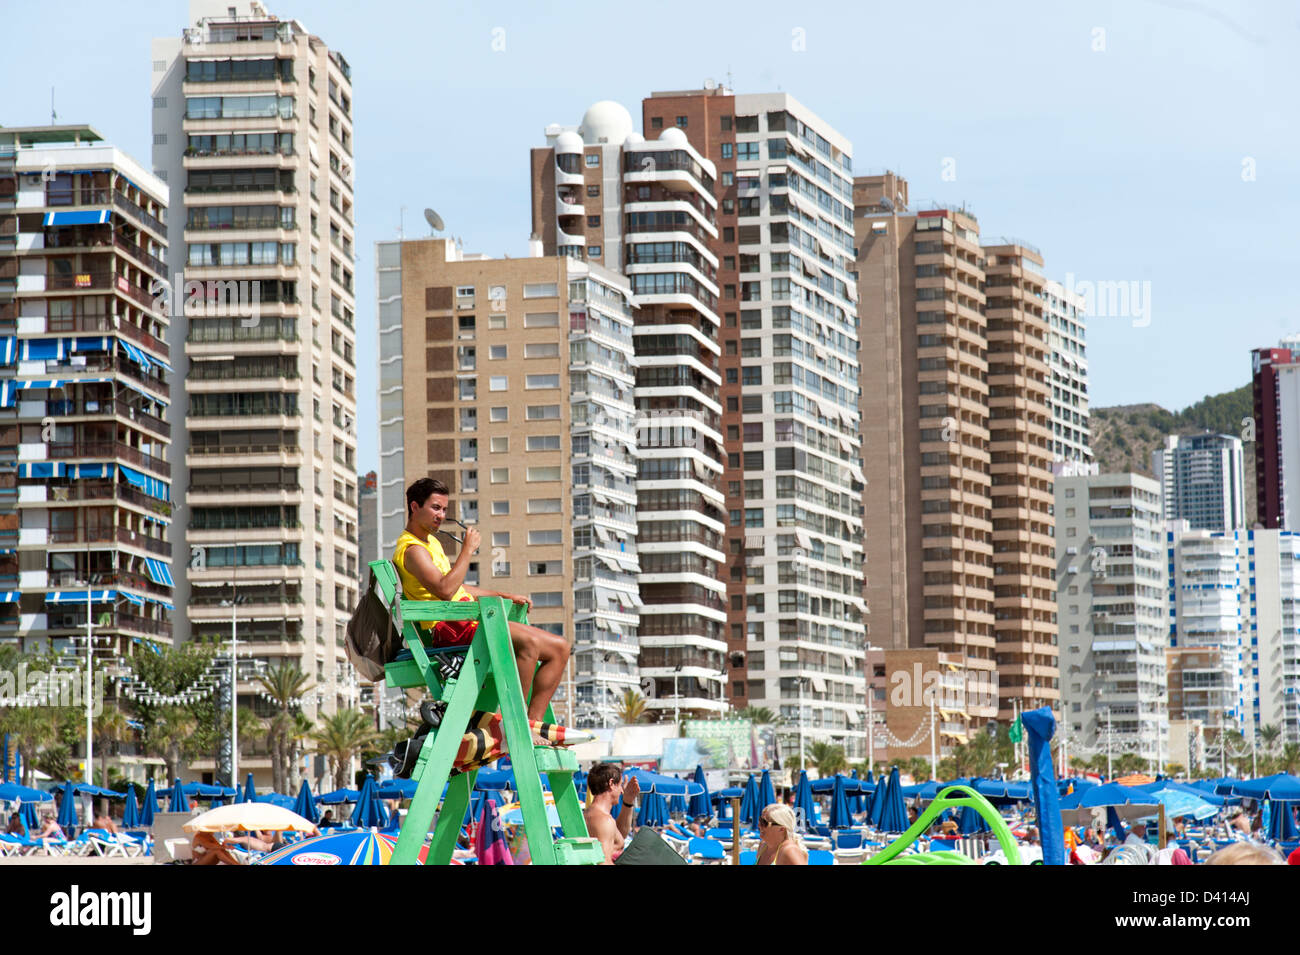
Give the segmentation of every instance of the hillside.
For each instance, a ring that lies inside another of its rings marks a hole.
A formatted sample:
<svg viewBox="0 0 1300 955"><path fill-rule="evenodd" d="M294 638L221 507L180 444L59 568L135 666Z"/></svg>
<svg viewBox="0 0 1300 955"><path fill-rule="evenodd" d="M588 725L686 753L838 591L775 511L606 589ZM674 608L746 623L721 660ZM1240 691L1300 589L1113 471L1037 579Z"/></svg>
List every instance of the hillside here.
<svg viewBox="0 0 1300 955"><path fill-rule="evenodd" d="M1155 404L1132 405L1090 409L1091 443L1095 458L1103 472L1130 471L1152 475L1152 452L1162 445L1165 434L1183 434L1209 430L1224 434L1242 435L1242 419L1251 417L1253 412L1252 386L1248 384L1236 390L1208 397L1180 412L1171 412ZM1245 444L1246 515L1248 524L1253 523L1255 511L1253 444Z"/></svg>

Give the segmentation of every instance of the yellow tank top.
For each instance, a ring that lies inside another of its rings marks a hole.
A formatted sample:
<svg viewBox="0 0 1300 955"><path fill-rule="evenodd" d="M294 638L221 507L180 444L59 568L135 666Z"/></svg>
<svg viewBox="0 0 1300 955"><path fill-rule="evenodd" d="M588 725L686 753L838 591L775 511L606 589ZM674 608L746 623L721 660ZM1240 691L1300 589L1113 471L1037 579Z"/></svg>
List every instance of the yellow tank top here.
<svg viewBox="0 0 1300 955"><path fill-rule="evenodd" d="M403 587L404 596L408 599L423 600L438 600L422 583L406 570L403 557L410 546L422 546L428 551L435 567L444 575L450 573L451 563L439 541L433 535L426 541L422 541L408 531L403 531L396 544L393 560ZM462 585L453 596L452 600L470 600L474 599Z"/></svg>

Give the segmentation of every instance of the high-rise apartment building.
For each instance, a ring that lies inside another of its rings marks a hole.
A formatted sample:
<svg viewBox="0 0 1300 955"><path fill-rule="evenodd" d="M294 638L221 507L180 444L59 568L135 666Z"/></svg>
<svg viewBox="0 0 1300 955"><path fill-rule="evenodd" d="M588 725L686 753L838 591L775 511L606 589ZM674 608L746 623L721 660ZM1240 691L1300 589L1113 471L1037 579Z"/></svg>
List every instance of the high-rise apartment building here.
<svg viewBox="0 0 1300 955"><path fill-rule="evenodd" d="M279 20L257 2L235 5L192 0L189 23L179 37L153 41L154 167L174 196L168 232L173 255L171 341L186 395L172 405L173 466L186 500L171 541L189 565L178 579L177 637L225 637L230 633L233 599L239 643L260 659L297 665L314 683L323 712L357 704L357 689L343 649L344 628L358 595L353 183L351 70L345 58L294 20ZM239 688L254 708L264 704L250 685Z"/></svg>
<svg viewBox="0 0 1300 955"><path fill-rule="evenodd" d="M1300 557L1300 535L1287 531L1260 529L1223 533L1189 530L1183 521L1169 527L1167 538L1171 604L1170 655L1179 657L1179 680L1170 675L1171 711L1176 691L1181 691L1180 705L1188 718L1201 718L1206 728L1236 728L1251 738L1266 724L1280 728L1283 742L1300 742L1300 621L1295 610L1300 603L1300 575L1295 570Z"/></svg>
<svg viewBox="0 0 1300 955"><path fill-rule="evenodd" d="M1061 649L1063 729L1088 752L1137 753L1158 769L1168 760L1169 715L1166 706L1166 576L1160 484L1152 479L1135 473L1057 476L1055 484L1056 525L1061 549L1057 573Z"/></svg>
<svg viewBox="0 0 1300 955"><path fill-rule="evenodd" d="M906 181L891 172L854 180L861 324L861 412L865 447L878 449L865 456L866 592L876 639L894 648L927 647L961 658L966 677L965 709L953 720L968 728L1058 699L1052 501L1050 383L1041 255L1018 240L981 244L978 221L967 209L935 207L910 211Z"/></svg>
<svg viewBox="0 0 1300 955"><path fill-rule="evenodd" d="M1224 532L1245 528L1243 453L1242 440L1236 436L1207 433L1166 436L1164 447L1152 452L1154 474L1161 480L1166 521L1188 520L1190 528Z"/></svg>
<svg viewBox="0 0 1300 955"><path fill-rule="evenodd" d="M633 387L631 291L626 279L597 265L564 256L499 259L463 254L447 239L379 243L377 247L380 342L381 550L390 556L405 523L405 487L423 475L439 478L450 487L453 513L467 524L477 524L484 539L466 582L494 590L530 595L532 624L573 639L570 672L555 701L558 716L581 726L614 725L623 693L639 686L637 626L642 600L638 591L637 458ZM445 539L449 555L459 546Z"/></svg>
<svg viewBox="0 0 1300 955"><path fill-rule="evenodd" d="M594 103L577 127L549 126L546 146L531 153L533 234L547 252L626 274L635 311L632 331L636 428L635 519L640 568L639 671L649 711L659 718L715 714L729 708L723 693L726 677L726 586L720 568L724 561L724 500L719 488L724 456L719 394L717 286L715 167L677 128L648 139L635 131L629 112L615 102Z"/></svg>
<svg viewBox="0 0 1300 955"><path fill-rule="evenodd" d="M1278 347L1255 349L1252 353L1254 420L1255 431L1253 447L1257 512L1251 519L1266 529L1300 530L1300 340L1292 338L1281 341Z"/></svg>
<svg viewBox="0 0 1300 955"><path fill-rule="evenodd" d="M1053 461L1072 461L1087 464L1094 461L1090 443L1088 377L1085 337L1086 299L1057 282L1048 279L1044 287L1042 300L1049 327L1048 339L1051 394L1048 402L1051 413L1053 433L1052 447Z"/></svg>
<svg viewBox="0 0 1300 955"><path fill-rule="evenodd" d="M97 647L114 655L132 655L135 641L171 643L172 579L166 529L173 515L167 408L172 399L167 316L156 297L167 270L167 187L137 161L110 144L91 126L0 127L0 596L0 639L34 650L46 645L64 650L92 624Z"/></svg>
<svg viewBox="0 0 1300 955"><path fill-rule="evenodd" d="M378 500L378 472L373 470L358 476L358 567L360 584L364 587L368 584L368 564L382 556L379 541Z"/></svg>

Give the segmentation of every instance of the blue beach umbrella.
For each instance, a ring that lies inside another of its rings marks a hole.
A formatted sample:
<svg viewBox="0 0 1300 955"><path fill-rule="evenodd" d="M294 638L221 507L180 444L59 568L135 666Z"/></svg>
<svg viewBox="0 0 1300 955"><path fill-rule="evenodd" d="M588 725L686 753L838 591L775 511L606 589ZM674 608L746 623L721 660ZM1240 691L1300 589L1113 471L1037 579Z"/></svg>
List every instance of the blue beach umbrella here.
<svg viewBox="0 0 1300 955"><path fill-rule="evenodd" d="M387 865L397 841L394 835L374 832L369 829L358 829L313 837L291 844L266 855L254 864L261 865ZM421 864L426 850L422 849L420 855Z"/></svg>
<svg viewBox="0 0 1300 955"><path fill-rule="evenodd" d="M991 831L987 821L982 814L972 807L967 806L962 809L958 822L958 827L960 835L969 835L987 832Z"/></svg>
<svg viewBox="0 0 1300 955"><path fill-rule="evenodd" d="M1202 796L1171 787L1166 787L1156 784L1162 788L1139 787L1147 790L1154 801L1164 805L1167 818L1171 819L1182 816L1189 817L1199 820L1209 819L1217 815L1219 808L1214 805Z"/></svg>
<svg viewBox="0 0 1300 955"><path fill-rule="evenodd" d="M831 800L828 823L829 827L833 829L848 828L854 824L849 812L845 790L845 779L843 775L838 774L834 777L835 781Z"/></svg>
<svg viewBox="0 0 1300 955"><path fill-rule="evenodd" d="M138 805L134 786L129 786L127 795L123 811L123 829L132 829L137 828L140 824Z"/></svg>
<svg viewBox="0 0 1300 955"><path fill-rule="evenodd" d="M770 771L764 768L759 785L759 794L760 808L777 802L773 784L770 777Z"/></svg>
<svg viewBox="0 0 1300 955"><path fill-rule="evenodd" d="M814 801L811 787L806 770L801 770L796 787L793 807L797 816L801 813L806 825L811 825L814 818Z"/></svg>
<svg viewBox="0 0 1300 955"><path fill-rule="evenodd" d="M883 812L885 798L889 787L889 783L887 778L882 777L876 784L867 810L868 820L872 826L879 828Z"/></svg>
<svg viewBox="0 0 1300 955"><path fill-rule="evenodd" d="M850 812L854 814L859 814L864 811L866 798L865 794L874 790L873 786L870 790L863 785L864 781L859 778L857 769L854 769L851 774L851 778L856 784L855 791L851 791L848 799Z"/></svg>
<svg viewBox="0 0 1300 955"><path fill-rule="evenodd" d="M623 777L625 781L636 777L641 793L654 792L667 796L676 795L693 796L703 791L703 787L691 780L685 780L675 777L657 774L643 769L632 768L623 771Z"/></svg>
<svg viewBox="0 0 1300 955"><path fill-rule="evenodd" d="M284 794L271 792L257 796L252 801L256 803L264 803L274 805L286 809L292 810L296 804L294 798Z"/></svg>
<svg viewBox="0 0 1300 955"><path fill-rule="evenodd" d="M1300 801L1300 779L1287 773L1278 773L1256 779L1237 781L1232 788L1232 795L1249 797L1260 800L1264 799L1290 801Z"/></svg>
<svg viewBox="0 0 1300 955"><path fill-rule="evenodd" d="M57 819L58 825L66 830L77 827L78 823L76 800L74 793L74 785L70 780L64 783L62 798Z"/></svg>
<svg viewBox="0 0 1300 955"><path fill-rule="evenodd" d="M701 792L691 797L688 809L691 816L697 816L701 815L708 816L712 814L711 802L704 771L702 765L697 764L697 768L694 775L694 780L701 788Z"/></svg>
<svg viewBox="0 0 1300 955"><path fill-rule="evenodd" d="M880 828L887 832L904 833L909 825L900 782L898 766L892 767L881 815Z"/></svg>
<svg viewBox="0 0 1300 955"><path fill-rule="evenodd" d="M34 788L23 786L17 783L2 783L0 787L0 801L16 801L37 803L53 801L53 797L48 793Z"/></svg>
<svg viewBox="0 0 1300 955"><path fill-rule="evenodd" d="M380 827L384 826L388 820L388 813L382 802L377 796L375 792L376 787L374 777L367 775L363 784L356 805L350 818L352 824L361 828Z"/></svg>
<svg viewBox="0 0 1300 955"><path fill-rule="evenodd" d="M1271 812L1267 828L1269 839L1276 841L1292 841L1300 838L1300 831L1298 831L1293 812L1295 803L1287 801L1270 801L1270 808Z"/></svg>
<svg viewBox="0 0 1300 955"><path fill-rule="evenodd" d="M345 803L355 803L358 799L360 795L360 791L353 789L346 788L337 790L315 797L318 804L335 805Z"/></svg>
<svg viewBox="0 0 1300 955"><path fill-rule="evenodd" d="M473 788L477 790L492 791L510 788L515 788L515 778L512 770L490 769L481 769L476 775Z"/></svg>
<svg viewBox="0 0 1300 955"><path fill-rule="evenodd" d="M642 796L640 809L637 820L638 826L665 826L668 820L667 805L663 795L657 792L650 792Z"/></svg>
<svg viewBox="0 0 1300 955"><path fill-rule="evenodd" d="M687 798L683 795L673 795L668 798L668 809L670 813L675 813L686 814L688 810Z"/></svg>
<svg viewBox="0 0 1300 955"><path fill-rule="evenodd" d="M1044 865L1067 865L1064 847L1064 833L1050 743L1056 729L1056 720L1049 706L1021 713L1022 725L1028 736L1031 781Z"/></svg>
<svg viewBox="0 0 1300 955"><path fill-rule="evenodd" d="M32 801L23 801L19 810L22 819L29 831L34 827L39 828L40 822L36 809L36 802Z"/></svg>
<svg viewBox="0 0 1300 955"><path fill-rule="evenodd" d="M173 786L168 793L169 804L168 809L169 812L183 812L188 811L189 803L186 794L178 777L176 777Z"/></svg>
<svg viewBox="0 0 1300 955"><path fill-rule="evenodd" d="M247 775L245 784L241 795L237 793L237 800L242 794L242 801L247 802L255 802L257 795L252 772L250 771Z"/></svg>
<svg viewBox="0 0 1300 955"><path fill-rule="evenodd" d="M140 811L139 825L143 827L151 827L154 822L154 814L159 811L154 779L150 778Z"/></svg>
<svg viewBox="0 0 1300 955"><path fill-rule="evenodd" d="M304 779L293 809L295 813L314 823L318 823L320 815L315 804L308 781Z"/></svg>
<svg viewBox="0 0 1300 955"><path fill-rule="evenodd" d="M409 799L413 798L418 787L418 782L414 780L395 778L379 783L376 788L376 795L383 799Z"/></svg>
<svg viewBox="0 0 1300 955"><path fill-rule="evenodd" d="M759 803L759 794L757 781L751 773L746 783L740 809L740 821L757 828L759 817L763 808Z"/></svg>

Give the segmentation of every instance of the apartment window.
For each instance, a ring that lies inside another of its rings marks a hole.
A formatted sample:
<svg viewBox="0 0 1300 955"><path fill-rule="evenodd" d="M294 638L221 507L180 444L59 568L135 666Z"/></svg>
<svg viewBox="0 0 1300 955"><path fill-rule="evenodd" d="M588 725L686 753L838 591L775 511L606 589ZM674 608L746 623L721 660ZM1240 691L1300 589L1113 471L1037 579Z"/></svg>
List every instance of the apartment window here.
<svg viewBox="0 0 1300 955"><path fill-rule="evenodd" d="M498 423L508 421L508 406L496 406L489 409L489 418L490 422Z"/></svg>
<svg viewBox="0 0 1300 955"><path fill-rule="evenodd" d="M559 575L563 573L563 565L562 561L535 561L529 562L528 569L529 576Z"/></svg>
<svg viewBox="0 0 1300 955"><path fill-rule="evenodd" d="M526 451L556 451L560 450L560 435L528 435L526 438Z"/></svg>
<svg viewBox="0 0 1300 955"><path fill-rule="evenodd" d="M490 469L490 483L496 484L499 483L507 483L509 480L509 467L495 467Z"/></svg>
<svg viewBox="0 0 1300 955"><path fill-rule="evenodd" d="M558 292L556 283L527 283L524 285L523 298L552 297L557 296Z"/></svg>
<svg viewBox="0 0 1300 955"><path fill-rule="evenodd" d="M558 313L554 312L548 313L529 313L524 315L524 328L558 327Z"/></svg>
<svg viewBox="0 0 1300 955"><path fill-rule="evenodd" d="M560 417L560 405L557 404L553 405L548 405L526 406L526 420L558 420Z"/></svg>
<svg viewBox="0 0 1300 955"><path fill-rule="evenodd" d="M558 343L552 342L544 343L528 343L524 345L524 359L543 358L553 358L559 356L559 347Z"/></svg>
<svg viewBox="0 0 1300 955"><path fill-rule="evenodd" d="M534 546L555 545L562 544L562 530L558 529L539 529L528 531L528 542L529 546Z"/></svg>
<svg viewBox="0 0 1300 955"><path fill-rule="evenodd" d="M663 128L663 117L651 117L651 129L660 130Z"/></svg>
<svg viewBox="0 0 1300 955"><path fill-rule="evenodd" d="M471 401L476 399L476 379L472 377L468 378L460 379L458 383L459 389L459 400L464 401Z"/></svg>
<svg viewBox="0 0 1300 955"><path fill-rule="evenodd" d="M562 592L533 592L529 595L534 607L540 608L547 607L563 607Z"/></svg>
<svg viewBox="0 0 1300 955"><path fill-rule="evenodd" d="M548 513L561 513L561 498L545 498L543 499L529 499L527 503L527 513L531 514Z"/></svg>
<svg viewBox="0 0 1300 955"><path fill-rule="evenodd" d="M720 130L723 132L728 132L732 130L732 116L727 115L720 117Z"/></svg>
<svg viewBox="0 0 1300 955"><path fill-rule="evenodd" d="M509 438L504 436L490 438L490 453L507 453L509 450Z"/></svg>
<svg viewBox="0 0 1300 955"><path fill-rule="evenodd" d="M759 365L747 366L742 369L742 384L745 386L761 386L763 382L763 366Z"/></svg>
<svg viewBox="0 0 1300 955"><path fill-rule="evenodd" d="M601 217L598 215L589 215L587 218L587 223L589 227L595 228L600 226Z"/></svg>
<svg viewBox="0 0 1300 955"><path fill-rule="evenodd" d="M504 330L506 327L506 316L501 314L494 314L488 316L489 330Z"/></svg>
<svg viewBox="0 0 1300 955"><path fill-rule="evenodd" d="M526 375L526 382L525 386L526 390L541 389L552 389L560 387L559 374L536 374L534 375Z"/></svg>
<svg viewBox="0 0 1300 955"><path fill-rule="evenodd" d="M508 376L489 376L489 390L492 392L506 391L508 388Z"/></svg>
<svg viewBox="0 0 1300 955"><path fill-rule="evenodd" d="M547 466L543 467L530 467L526 469L526 482L548 482L559 481L561 477L561 468L558 466Z"/></svg>
<svg viewBox="0 0 1300 955"><path fill-rule="evenodd" d="M510 512L510 502L507 500L494 500L491 506L491 512L493 516L507 516Z"/></svg>
<svg viewBox="0 0 1300 955"><path fill-rule="evenodd" d="M748 528L760 528L764 526L764 513L762 508L748 508L744 510L745 526Z"/></svg>
<svg viewBox="0 0 1300 955"><path fill-rule="evenodd" d="M587 185L587 196L592 198L599 197L600 193L600 185Z"/></svg>
<svg viewBox="0 0 1300 955"><path fill-rule="evenodd" d="M675 121L678 128L687 128L688 122L688 117L683 115L677 116Z"/></svg>
<svg viewBox="0 0 1300 955"><path fill-rule="evenodd" d="M734 145L731 143L723 143L721 146L721 158L725 160L734 158Z"/></svg>
<svg viewBox="0 0 1300 955"><path fill-rule="evenodd" d="M507 561L494 561L491 566L493 577L506 577L511 575L511 564Z"/></svg>
<svg viewBox="0 0 1300 955"><path fill-rule="evenodd" d="M763 469L763 451L746 451L743 456L745 470L750 471L758 471Z"/></svg>
<svg viewBox="0 0 1300 955"><path fill-rule="evenodd" d="M585 155L585 165L588 167L598 167L600 164L600 157L598 153L590 153Z"/></svg>
<svg viewBox="0 0 1300 955"><path fill-rule="evenodd" d="M743 513L741 509L729 509L729 524L732 526L740 526L743 521Z"/></svg>
<svg viewBox="0 0 1300 955"><path fill-rule="evenodd" d="M598 245L588 246L588 258L591 259L599 258L602 254L602 247Z"/></svg>

